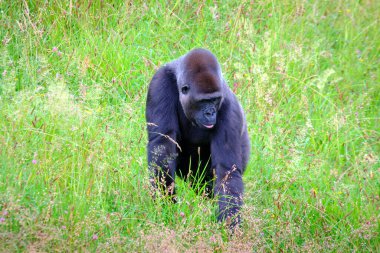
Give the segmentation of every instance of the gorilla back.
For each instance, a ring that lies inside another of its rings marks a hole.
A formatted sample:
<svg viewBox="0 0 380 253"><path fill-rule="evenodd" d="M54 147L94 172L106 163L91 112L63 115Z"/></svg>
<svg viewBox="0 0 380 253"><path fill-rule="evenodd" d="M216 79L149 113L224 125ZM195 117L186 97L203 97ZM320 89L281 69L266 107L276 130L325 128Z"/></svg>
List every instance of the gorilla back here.
<svg viewBox="0 0 380 253"><path fill-rule="evenodd" d="M249 159L250 145L244 113L241 106L223 78L219 63L212 53L204 49L194 49L185 55L161 67L155 74L150 82L146 104L146 114L148 137L147 153L149 170L151 174L150 180L155 190L174 197L175 191L175 175L192 180L202 180L206 185L206 191L211 192L218 198L219 208L218 220L223 220L230 217L232 227L239 223L240 218L239 211L243 202L243 186L242 175Z"/></svg>

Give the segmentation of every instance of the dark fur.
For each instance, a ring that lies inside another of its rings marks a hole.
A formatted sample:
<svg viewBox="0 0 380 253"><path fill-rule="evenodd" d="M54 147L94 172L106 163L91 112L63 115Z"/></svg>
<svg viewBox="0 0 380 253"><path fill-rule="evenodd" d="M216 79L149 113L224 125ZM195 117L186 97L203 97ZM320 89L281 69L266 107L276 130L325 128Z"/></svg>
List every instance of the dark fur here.
<svg viewBox="0 0 380 253"><path fill-rule="evenodd" d="M149 142L147 148L149 168L151 172L151 181L155 189L162 188L170 195L174 195L174 182L175 174L186 179L190 175L196 179L195 175L204 175L203 182L207 185L206 189L214 192L219 201L219 213L218 220L223 220L228 217L232 218L232 224L237 224L239 219L239 211L242 204L243 186L242 175L248 162L250 146L244 114L238 101L227 85L222 77L219 64L214 55L205 49L195 49L184 56L160 68L154 76L149 86L146 108L146 117ZM212 124L214 115L209 120L204 117L206 109L215 110L216 124ZM180 91L184 84L190 86L189 94L185 96ZM214 105L211 100L220 97L220 104ZM210 129L202 126L204 122L215 127Z"/></svg>

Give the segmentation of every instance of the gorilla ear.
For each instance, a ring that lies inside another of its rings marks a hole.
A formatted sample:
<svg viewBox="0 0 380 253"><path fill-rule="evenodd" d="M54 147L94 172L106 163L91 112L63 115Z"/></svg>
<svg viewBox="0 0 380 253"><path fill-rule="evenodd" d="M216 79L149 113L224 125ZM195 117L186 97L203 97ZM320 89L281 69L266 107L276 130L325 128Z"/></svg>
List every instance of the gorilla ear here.
<svg viewBox="0 0 380 253"><path fill-rule="evenodd" d="M189 91L190 89L189 85L186 85L182 86L181 90L182 94L186 95Z"/></svg>

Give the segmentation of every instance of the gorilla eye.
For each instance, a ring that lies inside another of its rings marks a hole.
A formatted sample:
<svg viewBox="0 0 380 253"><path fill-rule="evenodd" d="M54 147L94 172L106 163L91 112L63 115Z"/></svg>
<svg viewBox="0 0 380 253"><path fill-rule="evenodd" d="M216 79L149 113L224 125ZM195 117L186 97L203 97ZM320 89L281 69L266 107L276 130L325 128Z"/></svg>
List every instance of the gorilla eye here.
<svg viewBox="0 0 380 253"><path fill-rule="evenodd" d="M212 99L212 103L217 104L220 102L220 97Z"/></svg>
<svg viewBox="0 0 380 253"><path fill-rule="evenodd" d="M185 85L181 88L181 92L186 95L188 92L190 88L188 85Z"/></svg>

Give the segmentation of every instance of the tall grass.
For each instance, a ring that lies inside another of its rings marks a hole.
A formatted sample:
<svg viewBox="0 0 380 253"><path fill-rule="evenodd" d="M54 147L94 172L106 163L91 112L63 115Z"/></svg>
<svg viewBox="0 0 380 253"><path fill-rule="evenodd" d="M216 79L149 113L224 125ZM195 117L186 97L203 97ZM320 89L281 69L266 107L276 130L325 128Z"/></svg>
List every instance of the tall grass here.
<svg viewBox="0 0 380 253"><path fill-rule="evenodd" d="M148 3L131 1L4 1L0 2L1 27L0 70L0 251L70 251L227 252L285 251L318 252L379 251L380 155L380 103L379 66L380 62L379 1L195 1L157 1ZM178 204L168 204L165 200L153 202L149 190L145 145L146 141L144 110L147 85L158 67L196 47L205 47L214 52L222 65L225 77L245 108L252 145L251 160L244 176L245 192L244 220L240 233L230 234L215 219L217 207L215 201L199 195L184 181L177 182Z"/></svg>

